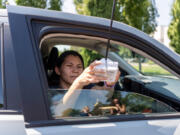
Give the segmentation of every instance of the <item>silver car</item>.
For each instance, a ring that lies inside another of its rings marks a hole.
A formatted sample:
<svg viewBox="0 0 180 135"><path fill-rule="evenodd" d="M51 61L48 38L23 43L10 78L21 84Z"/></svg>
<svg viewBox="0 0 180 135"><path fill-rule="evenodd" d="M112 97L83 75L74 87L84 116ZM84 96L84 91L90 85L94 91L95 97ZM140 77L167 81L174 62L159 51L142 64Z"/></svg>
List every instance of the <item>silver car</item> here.
<svg viewBox="0 0 180 135"><path fill-rule="evenodd" d="M7 135L13 134L18 135L24 134L31 135L57 135L61 134L72 135L70 134L87 135L95 134L104 135L116 135L120 134L127 135L135 134L142 135L180 135L180 130L179 126L180 122L180 56L146 34L134 28L114 20L111 33L109 35L110 20L102 18L72 14L55 11L17 6L8 6L6 11L0 17L0 38L1 36L0 49L1 64L0 71L1 78L0 87L0 134ZM108 58L114 61L117 61L121 76L112 94L106 90L95 90L91 89L77 90L78 96L74 101L73 106L69 107L60 108L61 115L55 115L54 109L60 102L67 90L59 89L49 85L48 81L50 76L53 71L53 58L51 58L52 51L55 47L59 54L65 50L73 50L80 51L84 49L90 50L104 58L106 54L107 41L110 35L111 38ZM119 113L116 109L115 102L124 107L125 111Z"/></svg>

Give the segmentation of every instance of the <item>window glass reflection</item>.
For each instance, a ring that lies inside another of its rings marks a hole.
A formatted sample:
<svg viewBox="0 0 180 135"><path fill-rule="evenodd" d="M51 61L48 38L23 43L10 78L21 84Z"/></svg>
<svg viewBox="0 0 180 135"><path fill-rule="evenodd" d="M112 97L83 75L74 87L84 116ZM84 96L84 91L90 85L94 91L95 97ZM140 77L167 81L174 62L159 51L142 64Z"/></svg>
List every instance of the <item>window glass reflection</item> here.
<svg viewBox="0 0 180 135"><path fill-rule="evenodd" d="M55 89L53 90L49 90L48 95L49 95L50 107L52 115L55 119L73 117L82 117L107 116L118 115L131 114L152 113L176 112L174 109L167 105L150 97L144 96L136 93L128 92L117 91L112 94L112 93L106 90L77 90L76 94L73 97L72 101L71 101L65 105L62 102L63 96L65 95L66 91L67 90L59 90Z"/></svg>

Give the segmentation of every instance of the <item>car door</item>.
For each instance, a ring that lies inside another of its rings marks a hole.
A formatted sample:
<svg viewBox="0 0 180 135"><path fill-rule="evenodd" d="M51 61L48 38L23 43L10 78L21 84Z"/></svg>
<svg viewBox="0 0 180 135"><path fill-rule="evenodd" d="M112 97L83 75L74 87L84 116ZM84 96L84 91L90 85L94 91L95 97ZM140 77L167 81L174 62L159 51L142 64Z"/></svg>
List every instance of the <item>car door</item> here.
<svg viewBox="0 0 180 135"><path fill-rule="evenodd" d="M177 135L180 131L179 127L180 121L180 113L175 113L142 115L123 115L112 117L100 117L100 116L89 118L81 118L53 119L50 109L50 104L48 100L48 86L42 59L39 48L43 37L44 37L50 34L58 33L66 35L68 34L80 36L87 36L106 39L111 36L112 41L119 42L132 49L140 52L163 66L178 77L180 76L180 57L156 41L152 39L147 35L133 28L117 22L113 22L113 28L110 36L108 30L109 28L110 20L99 18L86 16L76 15L54 11L45 10L25 7L12 6L8 6L8 14L14 50L17 68L19 83L19 90L21 94L23 111L25 122L27 135L36 135L43 134L41 135L76 134L122 134L126 135L133 134L137 134L142 135L147 134L162 135L173 134Z"/></svg>
<svg viewBox="0 0 180 135"><path fill-rule="evenodd" d="M11 39L8 25L7 24L7 15L2 14L2 15L0 18L0 61L1 65L0 70L0 134L7 135L11 134L18 135L24 135L26 134L23 116L20 110L20 105L18 92L16 88L16 85L19 85L14 83L10 86L4 87L9 83L10 79L12 81L14 81L14 78L16 77L13 70L12 69L9 71L10 68L8 67L9 63L8 62L12 63L10 64L13 68L14 61L13 62L12 57L13 53L11 51L11 44L12 46ZM7 77L5 77L9 72L10 74L8 75L13 75L15 77L5 79ZM15 93L13 93L12 88L13 87L15 88L13 89ZM2 10L1 13L6 10ZM5 69L6 67L6 71Z"/></svg>

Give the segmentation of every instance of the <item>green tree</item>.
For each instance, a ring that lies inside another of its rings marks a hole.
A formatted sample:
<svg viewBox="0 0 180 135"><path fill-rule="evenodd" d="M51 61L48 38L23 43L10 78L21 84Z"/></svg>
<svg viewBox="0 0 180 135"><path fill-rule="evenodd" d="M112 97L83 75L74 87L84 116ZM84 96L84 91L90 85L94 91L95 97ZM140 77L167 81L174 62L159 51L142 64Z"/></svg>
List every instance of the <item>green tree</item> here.
<svg viewBox="0 0 180 135"><path fill-rule="evenodd" d="M2 0L0 0L0 8L3 8L2 4Z"/></svg>
<svg viewBox="0 0 180 135"><path fill-rule="evenodd" d="M84 48L83 47L80 51L81 56L82 55L84 62L85 67L86 67L95 60L98 60L102 58L103 56L94 51L89 50Z"/></svg>
<svg viewBox="0 0 180 135"><path fill-rule="evenodd" d="M154 32L157 25L156 18L158 15L155 4L154 0L116 0L116 4L114 16L114 20L118 21L123 22L134 27L147 33L148 34ZM87 15L91 16L95 16L107 18L109 19L111 16L112 8L113 4L113 0L74 0L75 6L76 4L76 9L79 14ZM94 52L88 52L90 54L84 58L90 58L92 57ZM86 49L82 51L84 52L88 51ZM92 60L87 60L90 61Z"/></svg>
<svg viewBox="0 0 180 135"><path fill-rule="evenodd" d="M54 10L58 10L61 11L62 1L60 0L49 0L49 1L47 0L16 0L16 4L19 5L32 7L43 8L47 8L48 5L49 8L48 9ZM48 4L47 5L47 1L50 3Z"/></svg>
<svg viewBox="0 0 180 135"><path fill-rule="evenodd" d="M168 29L168 35L170 39L170 44L174 49L176 52L180 54L180 2L179 0L175 0L173 6L172 11L171 9L172 20Z"/></svg>
<svg viewBox="0 0 180 135"><path fill-rule="evenodd" d="M61 0L50 0L49 5L50 3L50 7L48 9L54 10L58 10L61 11L61 8L62 4Z"/></svg>
<svg viewBox="0 0 180 135"><path fill-rule="evenodd" d="M154 0L116 0L116 8L115 12L114 17L115 20L120 21L139 29L149 34L155 31L156 25L157 27L156 18L158 15L155 4ZM113 0L74 0L75 6L76 4L76 9L79 14L102 17L106 18L110 18L111 16L112 7L113 3Z"/></svg>
<svg viewBox="0 0 180 135"><path fill-rule="evenodd" d="M46 0L16 0L16 4L19 5L33 7L42 8L46 8Z"/></svg>
<svg viewBox="0 0 180 135"><path fill-rule="evenodd" d="M6 4L8 3L8 0L0 0L0 8L6 8Z"/></svg>

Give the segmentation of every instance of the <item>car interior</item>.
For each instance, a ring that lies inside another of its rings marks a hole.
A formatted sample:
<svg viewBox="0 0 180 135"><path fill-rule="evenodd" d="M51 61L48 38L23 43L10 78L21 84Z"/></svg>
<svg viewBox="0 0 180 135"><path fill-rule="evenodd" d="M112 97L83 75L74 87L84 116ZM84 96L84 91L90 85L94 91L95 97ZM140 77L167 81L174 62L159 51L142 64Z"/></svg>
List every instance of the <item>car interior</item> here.
<svg viewBox="0 0 180 135"><path fill-rule="evenodd" d="M79 51L84 48L98 52L100 55L105 56L107 44L107 39L82 35L64 34L55 34L49 34L43 37L41 41L39 46L42 56L44 66L44 70L47 77L47 82L49 87L48 92L48 96L50 104L50 108L53 118L57 119L62 118L68 118L86 116L96 117L99 116L114 116L122 114L131 114L158 113L174 112L178 111L165 103L161 102L161 96L157 94L157 95L152 96L153 94L149 92L148 93L137 83L133 83L133 81L126 79L126 76L136 76L142 78L142 74L135 69L127 62L117 55L121 48L119 46L125 47L139 53L144 53L139 50L132 48L125 44L113 41L111 42L110 49L108 56L112 61L117 61L119 65L119 69L121 73L120 79L118 85L113 94L111 94L105 90L94 90L96 91L88 90L79 90L80 94L76 101L74 105L70 107L65 109L59 116L55 115L54 109L60 102L67 90L53 88L53 85L57 84L59 80L59 76L53 74L54 70L55 62L62 51L71 50ZM121 109L117 110L116 104L119 105ZM114 103L114 99L118 99L117 104ZM146 54L143 55L149 58Z"/></svg>

